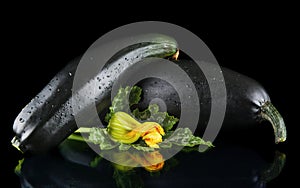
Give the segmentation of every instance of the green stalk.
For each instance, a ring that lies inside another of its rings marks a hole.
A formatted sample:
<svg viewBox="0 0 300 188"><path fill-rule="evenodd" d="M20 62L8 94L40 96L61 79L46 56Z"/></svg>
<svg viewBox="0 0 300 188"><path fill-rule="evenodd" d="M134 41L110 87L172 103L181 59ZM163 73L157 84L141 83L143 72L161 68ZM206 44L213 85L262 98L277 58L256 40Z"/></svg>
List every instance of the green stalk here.
<svg viewBox="0 0 300 188"><path fill-rule="evenodd" d="M84 139L81 135L75 133L89 133L91 132L91 128L85 127L80 127L80 128L76 130L73 134L72 134L66 139L73 140L84 142L88 142L88 139Z"/></svg>
<svg viewBox="0 0 300 188"><path fill-rule="evenodd" d="M74 134L72 134L66 139L72 140L81 141L82 142L86 142L86 141L82 136Z"/></svg>
<svg viewBox="0 0 300 188"><path fill-rule="evenodd" d="M287 137L287 133L284 121L282 117L275 107L273 106L271 102L268 101L262 105L261 110L261 115L263 119L267 120L271 123L274 130L275 139L275 143L283 142L285 141Z"/></svg>
<svg viewBox="0 0 300 188"><path fill-rule="evenodd" d="M91 128L87 127L81 127L74 132L76 133L90 133L91 132Z"/></svg>

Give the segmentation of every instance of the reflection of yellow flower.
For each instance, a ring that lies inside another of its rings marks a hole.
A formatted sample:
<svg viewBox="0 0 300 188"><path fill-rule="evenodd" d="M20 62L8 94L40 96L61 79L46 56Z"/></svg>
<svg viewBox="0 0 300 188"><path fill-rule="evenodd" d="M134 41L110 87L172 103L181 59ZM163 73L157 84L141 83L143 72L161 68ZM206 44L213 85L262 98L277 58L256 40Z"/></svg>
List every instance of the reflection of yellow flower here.
<svg viewBox="0 0 300 188"><path fill-rule="evenodd" d="M154 122L145 122L141 124L141 123L136 120L128 114L124 112L116 112L111 118L108 127L108 132L112 138L113 139L117 141L122 143L129 144L136 142L141 136L143 140L144 140L149 147L155 148L159 148L158 143L162 142L162 137L165 133L163 129L158 123Z"/></svg>
<svg viewBox="0 0 300 188"><path fill-rule="evenodd" d="M142 154L138 152L136 153L125 152L115 153L114 156L115 163L113 163L114 167L119 170L122 171L127 171L131 170L135 167L139 166L139 165L143 167L148 171L153 172L158 171L162 169L164 165L164 160L163 156L158 152L160 151L156 151L152 152L143 152Z"/></svg>
<svg viewBox="0 0 300 188"><path fill-rule="evenodd" d="M156 172L162 169L164 165L164 162L159 163L154 165L144 167L147 171L152 172Z"/></svg>
<svg viewBox="0 0 300 188"><path fill-rule="evenodd" d="M158 171L162 169L164 165L164 161L163 156L157 151L153 151L155 152L152 152L145 156L146 161L152 165L148 165L144 164L144 168L148 171L153 172Z"/></svg>

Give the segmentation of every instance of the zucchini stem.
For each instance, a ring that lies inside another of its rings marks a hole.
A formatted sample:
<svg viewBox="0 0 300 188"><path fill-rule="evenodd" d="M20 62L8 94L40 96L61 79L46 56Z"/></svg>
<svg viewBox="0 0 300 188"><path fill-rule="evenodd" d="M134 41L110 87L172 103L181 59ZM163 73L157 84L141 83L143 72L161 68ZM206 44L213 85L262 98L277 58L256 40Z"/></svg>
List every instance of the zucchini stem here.
<svg viewBox="0 0 300 188"><path fill-rule="evenodd" d="M282 117L275 107L273 106L271 102L268 101L264 103L261 108L261 115L263 119L267 120L271 123L274 130L275 139L275 143L283 142L285 141L287 137L287 133L284 121Z"/></svg>
<svg viewBox="0 0 300 188"><path fill-rule="evenodd" d="M20 146L20 142L18 138L16 136L14 137L13 138L11 141L12 146L14 147L22 153L23 153L23 152L19 146Z"/></svg>

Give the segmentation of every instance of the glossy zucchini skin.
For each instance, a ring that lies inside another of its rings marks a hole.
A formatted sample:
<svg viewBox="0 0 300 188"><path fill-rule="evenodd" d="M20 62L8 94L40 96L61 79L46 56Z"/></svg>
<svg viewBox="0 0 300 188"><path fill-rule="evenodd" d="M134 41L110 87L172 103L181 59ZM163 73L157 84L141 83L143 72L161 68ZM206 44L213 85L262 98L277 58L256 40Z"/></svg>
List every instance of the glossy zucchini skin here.
<svg viewBox="0 0 300 188"><path fill-rule="evenodd" d="M219 81L211 78L212 89L214 84L219 84L224 81L226 86L227 100L225 117L221 131L230 132L240 131L241 130L245 132L259 123L264 120L269 121L273 126L275 137L275 143L286 141L286 130L284 122L281 116L274 106L270 103L270 98L266 90L258 82L253 79L232 70L222 67L221 68L224 78L224 80ZM210 87L206 78L201 70L195 62L191 60L178 60L174 62L184 70L189 76L193 82L198 94L200 110L199 121L197 129L197 134L202 135L206 128L209 118L211 110L211 98ZM179 117L181 111L180 106L181 102L175 89L165 81L158 78L149 78L141 81L136 85L141 87L144 91L141 103L139 104L139 108L143 109L147 107L150 101L156 98L162 99L165 103L167 107L167 111L172 115ZM206 63L209 68L214 69L216 68L216 64ZM187 83L176 83L181 85L184 87ZM215 100L219 100L217 96Z"/></svg>
<svg viewBox="0 0 300 188"><path fill-rule="evenodd" d="M30 103L25 106L17 117L14 122L13 129L16 134L11 143L22 152L29 151L33 153L38 153L45 152L56 146L72 133L78 128L76 124L74 116L79 114L91 105L97 105L97 109L100 111L108 107L109 103L111 89L114 82L122 72L144 58L151 57L159 57L163 58L173 56L177 51L177 42L169 38L159 38L148 39L152 42L144 42L132 45L118 52L112 57L108 61L100 72L86 80L78 90L82 91L90 89L89 85L103 85L97 92L91 93L89 97L94 100L86 100L84 104L72 95L72 89L75 72L80 60L80 58L70 63L53 78L45 87ZM73 110L71 104L81 104L81 109ZM106 78L99 81L99 78Z"/></svg>

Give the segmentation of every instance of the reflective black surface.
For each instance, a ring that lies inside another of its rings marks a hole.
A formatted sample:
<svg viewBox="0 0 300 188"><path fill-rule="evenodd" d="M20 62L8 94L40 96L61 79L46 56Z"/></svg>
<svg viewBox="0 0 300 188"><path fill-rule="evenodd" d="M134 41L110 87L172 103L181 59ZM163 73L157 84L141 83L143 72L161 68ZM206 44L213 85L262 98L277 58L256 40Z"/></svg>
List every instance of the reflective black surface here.
<svg viewBox="0 0 300 188"><path fill-rule="evenodd" d="M239 143L243 135L234 138L233 143L238 147L238 151L247 151L259 159L253 159L269 166L273 161L276 149L286 155L286 163L279 176L264 184L267 188L282 187L296 187L299 183L296 173L299 165L298 144L298 110L294 108L299 102L296 90L299 84L297 62L298 57L294 58L297 54L295 44L297 20L296 11L291 10L282 3L277 5L271 4L275 7L257 5L238 8L234 7L230 10L223 7L224 12L220 12L213 7L194 6L198 11L184 10L192 13L189 17L176 2L174 8L160 6L161 14L156 11L146 15L144 9L134 9L132 16L128 15L130 11L126 9L124 14L114 18L105 13L100 15L99 7L87 13L69 8L56 9L59 5L42 7L18 5L14 3L12 7L5 7L6 12L2 23L3 43L1 84L2 103L1 120L1 169L0 173L1 187L21 187L20 178L14 172L15 167L24 156L10 145L10 141L14 134L12 130L13 121L20 111L66 63L81 54L96 40L105 33L119 26L137 21L150 20L158 20L170 22L186 28L201 38L208 46L214 54L221 65L242 73L259 81L269 93L273 102L281 113L286 123L288 134L286 143L274 146L271 126L261 125L251 139L247 139L247 144ZM195 174L211 174L197 169L195 173L181 162L166 172L161 172L161 176L151 176L143 169L136 169L142 176L144 182L148 182L145 176L153 182L159 182L159 178L171 178L169 182L176 181L194 176L196 180L210 181L209 177L203 178ZM30 171L33 179L24 174L24 179L31 183L38 180L33 177L40 175L42 180L49 169L43 167L44 163L38 163L40 156L25 157L24 169ZM93 168L69 161L63 158L57 153L45 156L53 166L59 166L59 170L82 169L99 173L99 167ZM235 155L225 158L219 157L219 164L227 165L224 175L230 179L229 172L236 177L231 170L250 162L240 163L235 160L236 166L230 166L228 160L232 158L241 161L248 158L245 152L236 152L236 149L232 149ZM216 144L217 147L204 155L197 154L197 160L210 156L215 152L229 149ZM174 157L178 160L187 160L195 156L191 153L187 154L184 153ZM247 178L242 182L250 182L251 186L255 185L254 181L248 175L250 170L246 171ZM100 166L105 164L114 174L110 163L101 161ZM54 182L57 177L55 173L46 181ZM211 182L217 183L225 179L221 177ZM110 185L115 186L115 180L110 177ZM188 172L182 172L175 169L188 169ZM183 176L175 179L175 172ZM40 164L38 172L35 164ZM111 9L113 15L117 10ZM53 172L63 175L53 169ZM74 177L70 171L69 177ZM54 158L55 164L50 162ZM252 143L253 139L258 142ZM28 166L32 162L32 167ZM254 161L253 166L256 169Z"/></svg>
<svg viewBox="0 0 300 188"><path fill-rule="evenodd" d="M20 184L24 187L159 187L182 187L186 186L191 187L234 187L253 188L264 187L275 178L280 175L281 171L284 167L286 158L285 154L275 151L272 160L267 160L254 150L243 148L236 146L224 146L220 148L214 148L204 153L191 150L182 151L169 160L165 161L163 168L155 172L150 172L141 167L135 168L121 168L100 157L84 143L68 140L61 145L59 150L54 151L46 155L38 155L25 157L20 169L17 173L20 178Z"/></svg>

